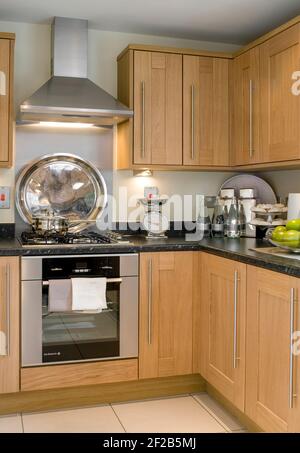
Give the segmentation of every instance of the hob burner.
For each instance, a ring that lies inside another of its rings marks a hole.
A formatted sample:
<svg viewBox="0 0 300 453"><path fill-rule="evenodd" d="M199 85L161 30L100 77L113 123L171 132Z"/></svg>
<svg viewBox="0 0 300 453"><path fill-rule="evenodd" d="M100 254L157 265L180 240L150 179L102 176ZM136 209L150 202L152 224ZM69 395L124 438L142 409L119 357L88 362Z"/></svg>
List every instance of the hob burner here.
<svg viewBox="0 0 300 453"><path fill-rule="evenodd" d="M129 242L118 233L107 231L100 233L95 232L65 233L50 232L48 233L39 233L32 231L26 231L21 233L21 242L23 246L32 246L57 245L61 246L68 245L111 245Z"/></svg>

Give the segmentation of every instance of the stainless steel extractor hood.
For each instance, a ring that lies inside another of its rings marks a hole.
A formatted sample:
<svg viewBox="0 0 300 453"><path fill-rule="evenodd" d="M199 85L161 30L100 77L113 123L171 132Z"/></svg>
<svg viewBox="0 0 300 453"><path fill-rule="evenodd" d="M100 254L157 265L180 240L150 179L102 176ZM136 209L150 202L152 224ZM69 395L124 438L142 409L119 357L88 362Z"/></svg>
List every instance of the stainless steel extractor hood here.
<svg viewBox="0 0 300 453"><path fill-rule="evenodd" d="M45 121L66 122L76 122L93 124L99 126L108 126L119 123L133 116L133 112L108 93L87 78L88 30L88 21L84 20L55 17L52 26L52 56L51 67L52 77L31 96L20 105L20 123Z"/></svg>

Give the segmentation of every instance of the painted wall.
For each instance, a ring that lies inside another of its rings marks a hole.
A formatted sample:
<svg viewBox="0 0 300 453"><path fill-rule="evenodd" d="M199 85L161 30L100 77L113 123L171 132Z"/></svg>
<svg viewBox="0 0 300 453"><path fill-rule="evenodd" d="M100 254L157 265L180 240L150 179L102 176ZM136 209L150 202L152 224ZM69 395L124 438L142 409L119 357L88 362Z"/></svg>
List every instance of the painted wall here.
<svg viewBox="0 0 300 453"><path fill-rule="evenodd" d="M280 170L274 171L265 172L258 175L263 178L268 182L269 182L279 197L286 197L290 193L300 193L300 170Z"/></svg>

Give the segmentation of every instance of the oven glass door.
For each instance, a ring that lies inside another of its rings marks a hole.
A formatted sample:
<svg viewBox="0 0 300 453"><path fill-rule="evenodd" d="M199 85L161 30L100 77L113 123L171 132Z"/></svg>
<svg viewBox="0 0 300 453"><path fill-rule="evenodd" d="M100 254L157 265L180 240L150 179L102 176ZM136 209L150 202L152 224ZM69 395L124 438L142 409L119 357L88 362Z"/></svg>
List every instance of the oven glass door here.
<svg viewBox="0 0 300 453"><path fill-rule="evenodd" d="M48 287L43 287L42 318L42 359L43 363L79 361L116 357L120 356L120 282L107 282L107 289L106 293L107 303L107 308L100 313L94 314L87 313L57 312L48 312Z"/></svg>

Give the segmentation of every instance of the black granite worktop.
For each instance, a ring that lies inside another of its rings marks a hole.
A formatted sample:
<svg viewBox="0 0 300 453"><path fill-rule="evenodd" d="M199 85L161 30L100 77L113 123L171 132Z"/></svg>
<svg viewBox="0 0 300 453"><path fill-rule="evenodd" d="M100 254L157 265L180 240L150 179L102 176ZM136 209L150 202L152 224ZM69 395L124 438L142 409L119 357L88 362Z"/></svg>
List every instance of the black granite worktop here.
<svg viewBox="0 0 300 453"><path fill-rule="evenodd" d="M86 254L102 254L151 252L160 251L203 251L248 264L295 276L300 278L300 260L289 258L266 255L262 253L250 250L254 248L268 247L268 244L262 240L256 239L230 239L224 238L220 239L212 238L203 239L200 241L188 240L184 237L172 237L165 239L155 239L148 240L142 235L128 237L130 243L113 245L64 247L54 246L50 246L22 247L17 238L8 239L0 238L0 256L40 256L63 255Z"/></svg>

